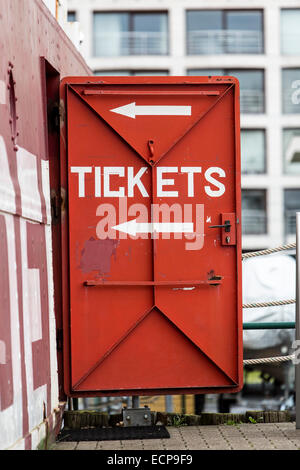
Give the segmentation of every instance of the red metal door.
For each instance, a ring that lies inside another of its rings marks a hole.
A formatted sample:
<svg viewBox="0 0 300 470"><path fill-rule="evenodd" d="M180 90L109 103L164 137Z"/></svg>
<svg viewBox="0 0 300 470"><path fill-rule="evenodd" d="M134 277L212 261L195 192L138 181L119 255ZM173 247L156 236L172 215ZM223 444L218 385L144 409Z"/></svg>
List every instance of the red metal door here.
<svg viewBox="0 0 300 470"><path fill-rule="evenodd" d="M65 388L68 395L103 395L228 392L240 390L242 381L241 252L238 81L231 77L107 77L65 78L60 88L65 112L61 135L62 163L62 186L66 188L66 210L63 221L63 235L65 290L64 312L65 358Z"/></svg>

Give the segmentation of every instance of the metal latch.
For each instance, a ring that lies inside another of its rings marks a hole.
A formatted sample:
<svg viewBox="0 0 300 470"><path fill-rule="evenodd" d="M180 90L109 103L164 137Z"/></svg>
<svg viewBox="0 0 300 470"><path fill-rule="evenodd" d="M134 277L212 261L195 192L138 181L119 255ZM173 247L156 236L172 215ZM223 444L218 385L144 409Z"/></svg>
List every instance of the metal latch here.
<svg viewBox="0 0 300 470"><path fill-rule="evenodd" d="M224 224L222 225L215 225L208 227L211 228L216 228L220 227L221 228L225 228L225 232L230 232L231 224L232 223L228 220L225 220Z"/></svg>
<svg viewBox="0 0 300 470"><path fill-rule="evenodd" d="M221 245L225 246L232 245L236 245L236 225L238 222L236 218L236 214L234 213L221 213L221 224L219 225L208 226L211 228L219 228L223 229L221 235Z"/></svg>

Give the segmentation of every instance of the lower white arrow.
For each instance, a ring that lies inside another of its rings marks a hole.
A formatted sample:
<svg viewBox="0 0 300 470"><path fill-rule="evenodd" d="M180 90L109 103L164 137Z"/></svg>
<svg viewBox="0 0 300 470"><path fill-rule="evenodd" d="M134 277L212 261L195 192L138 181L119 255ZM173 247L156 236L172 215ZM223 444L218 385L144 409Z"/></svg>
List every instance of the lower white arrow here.
<svg viewBox="0 0 300 470"><path fill-rule="evenodd" d="M184 106L172 105L166 106L162 105L140 106L134 102L129 104L109 110L112 112L126 116L135 119L136 115L161 116L191 116L191 106Z"/></svg>
<svg viewBox="0 0 300 470"><path fill-rule="evenodd" d="M134 220L127 221L121 224L111 227L114 229L134 236L138 233L189 233L193 233L193 223L179 223L175 222L161 223L142 223L136 222L136 219L132 219Z"/></svg>

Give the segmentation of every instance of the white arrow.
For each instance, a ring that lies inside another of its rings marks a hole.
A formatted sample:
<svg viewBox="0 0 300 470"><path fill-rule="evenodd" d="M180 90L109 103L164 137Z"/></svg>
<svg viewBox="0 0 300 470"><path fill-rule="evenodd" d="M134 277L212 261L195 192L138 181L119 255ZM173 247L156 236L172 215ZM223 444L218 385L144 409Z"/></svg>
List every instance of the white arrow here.
<svg viewBox="0 0 300 470"><path fill-rule="evenodd" d="M179 106L175 105L165 106L156 105L150 106L139 106L134 102L129 104L109 110L112 112L126 116L134 119L138 115L143 116L141 115L156 116L191 116L191 106Z"/></svg>
<svg viewBox="0 0 300 470"><path fill-rule="evenodd" d="M127 221L121 224L111 227L114 229L134 236L138 233L155 233L153 232L162 233L193 233L193 223L140 223L136 222L136 219L132 219L134 220Z"/></svg>

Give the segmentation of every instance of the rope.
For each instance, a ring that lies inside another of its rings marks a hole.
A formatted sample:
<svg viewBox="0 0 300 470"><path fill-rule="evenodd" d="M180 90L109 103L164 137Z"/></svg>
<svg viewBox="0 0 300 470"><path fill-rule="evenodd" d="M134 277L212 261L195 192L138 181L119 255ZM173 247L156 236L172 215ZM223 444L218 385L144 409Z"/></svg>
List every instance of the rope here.
<svg viewBox="0 0 300 470"><path fill-rule="evenodd" d="M268 249L259 251L246 253L242 254L242 260L253 257L271 254L277 252L279 252L285 250L289 250L295 248L296 248L296 243L292 243L290 244L282 245L275 248Z"/></svg>
<svg viewBox="0 0 300 470"><path fill-rule="evenodd" d="M294 359L295 358L295 354L290 354L292 355L281 356L265 358L251 359L243 360L243 364L246 365L253 364L272 363L279 363L289 361Z"/></svg>
<svg viewBox="0 0 300 470"><path fill-rule="evenodd" d="M274 306L278 306L296 303L296 300L294 299L288 299L290 300L274 301L258 303L243 304L242 307L245 308L256 308Z"/></svg>
<svg viewBox="0 0 300 470"><path fill-rule="evenodd" d="M250 359L242 360L244 365L258 364L269 363L274 363L278 364L284 362L286 362L295 359L295 353L290 355L265 358ZM290 244L282 245L275 248L268 249L255 252L251 252L242 254L242 260L247 259L253 257L267 255L278 252L291 249L296 248L296 243L292 243ZM254 308L274 306L292 304L296 302L293 298L288 300L278 301L258 303L247 304L243 304L243 308Z"/></svg>

